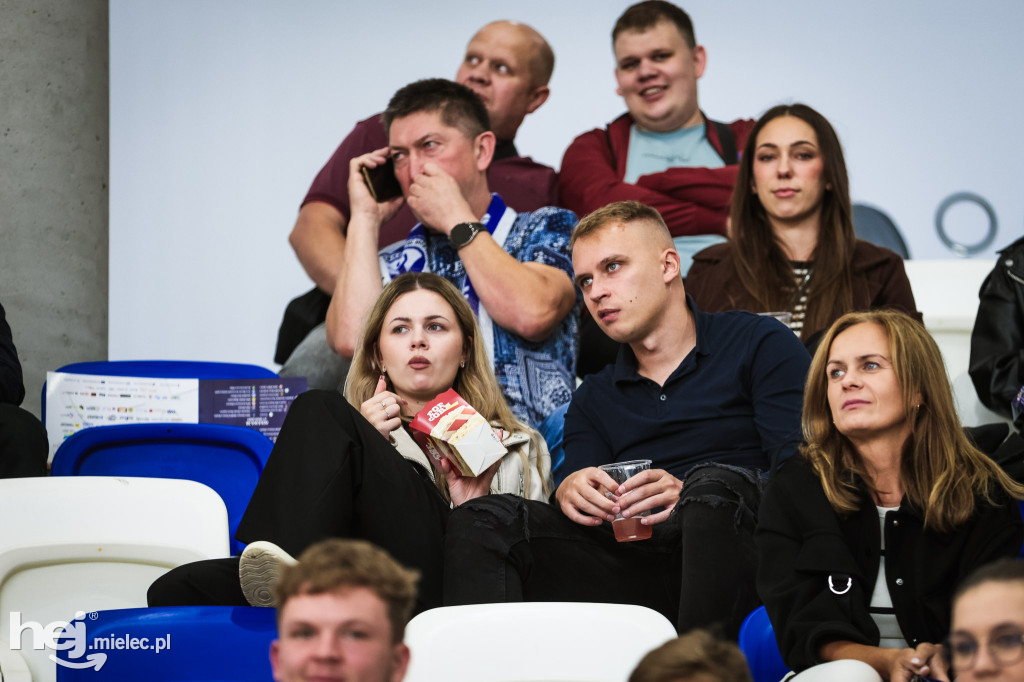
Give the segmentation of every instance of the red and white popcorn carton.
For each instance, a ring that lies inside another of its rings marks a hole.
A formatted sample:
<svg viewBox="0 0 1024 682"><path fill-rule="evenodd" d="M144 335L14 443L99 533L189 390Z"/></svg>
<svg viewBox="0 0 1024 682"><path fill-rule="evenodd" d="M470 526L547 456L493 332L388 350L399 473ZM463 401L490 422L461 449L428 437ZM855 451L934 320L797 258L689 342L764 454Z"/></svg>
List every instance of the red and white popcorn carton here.
<svg viewBox="0 0 1024 682"><path fill-rule="evenodd" d="M504 456L507 450L486 420L451 388L427 404L414 418L411 424L416 440L428 455L438 460L443 456L448 458L464 476L475 477Z"/></svg>

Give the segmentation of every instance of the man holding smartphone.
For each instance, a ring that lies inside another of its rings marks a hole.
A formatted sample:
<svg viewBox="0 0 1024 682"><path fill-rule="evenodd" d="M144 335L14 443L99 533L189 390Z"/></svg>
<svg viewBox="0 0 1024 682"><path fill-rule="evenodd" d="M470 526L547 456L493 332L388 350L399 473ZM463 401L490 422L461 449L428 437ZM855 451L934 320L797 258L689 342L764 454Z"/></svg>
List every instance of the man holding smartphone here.
<svg viewBox="0 0 1024 682"><path fill-rule="evenodd" d="M487 176L491 187L502 195L514 210L529 211L557 203L557 177L554 170L517 153L513 140L524 118L542 105L549 95L548 83L554 66L554 54L544 38L528 25L499 20L481 28L470 41L455 80L469 87L484 100L496 138L494 157ZM347 188L350 159L388 145L381 113L358 123L318 174L304 200L289 240L296 254L316 288L304 297L311 306L326 308L328 298L335 289L345 250L347 227L351 214ZM336 388L347 368L347 361L329 351L321 328L314 329L298 351L293 354L294 344L308 332L308 327L285 329L289 318L286 312L275 360L286 364L281 374L307 376L313 388ZM379 246L384 246L406 236L417 220L405 206L381 226Z"/></svg>
<svg viewBox="0 0 1024 682"><path fill-rule="evenodd" d="M562 208L542 208L530 213L518 213L489 188L488 173L497 141L481 99L466 86L439 78L412 83L396 92L383 116L390 144L351 160L348 186L351 214L340 271L327 316L327 334L331 347L342 356L352 355L366 314L387 281L404 272L415 270L435 272L459 287L477 315L499 384L514 414L535 428L556 408L568 402L573 388L577 342L576 296L573 288L569 238L577 217ZM404 196L379 203L373 199L361 173L363 167L377 168L391 159ZM402 238L380 248L382 227L405 203L419 222Z"/></svg>

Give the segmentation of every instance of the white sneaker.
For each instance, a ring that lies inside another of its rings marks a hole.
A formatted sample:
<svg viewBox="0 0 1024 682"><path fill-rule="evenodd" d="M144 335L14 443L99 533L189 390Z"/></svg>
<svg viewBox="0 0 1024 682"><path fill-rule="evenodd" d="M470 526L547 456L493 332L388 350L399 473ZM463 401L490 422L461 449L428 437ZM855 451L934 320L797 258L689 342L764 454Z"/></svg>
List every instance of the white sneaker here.
<svg viewBox="0 0 1024 682"><path fill-rule="evenodd" d="M274 543L263 541L258 541L248 544L240 556L239 567L239 577L242 591L247 600L252 606L265 607L274 606L273 588L286 566L294 565L298 561Z"/></svg>

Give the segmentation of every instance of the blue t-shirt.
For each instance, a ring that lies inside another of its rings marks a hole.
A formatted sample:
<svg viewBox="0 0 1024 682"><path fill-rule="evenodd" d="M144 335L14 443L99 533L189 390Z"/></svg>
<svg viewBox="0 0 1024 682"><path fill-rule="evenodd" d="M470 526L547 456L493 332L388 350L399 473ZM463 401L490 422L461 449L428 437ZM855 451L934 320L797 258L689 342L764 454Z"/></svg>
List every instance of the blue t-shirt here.
<svg viewBox="0 0 1024 682"><path fill-rule="evenodd" d="M491 322L482 307L479 313L485 344L491 354L492 364L499 385L514 414L532 427L538 428L550 413L570 400L575 383L575 363L578 350L578 324L580 299L578 295L574 307L547 339L539 342L532 342ZM528 213L517 214L501 242L503 249L520 262L535 262L561 269L571 281L573 274L569 245L571 233L577 222L576 215L565 209L547 207ZM464 265L444 234L427 230L425 236L425 270L442 276L463 291L466 277ZM381 249L382 262L400 252L403 242ZM508 282L509 290L515 289L516 282Z"/></svg>
<svg viewBox="0 0 1024 682"><path fill-rule="evenodd" d="M725 162L706 137L706 125L702 122L696 125L665 133L652 132L639 129L634 123L631 127L624 182L635 184L640 177L644 175L661 172L674 167L696 167L719 168L725 166Z"/></svg>
<svg viewBox="0 0 1024 682"><path fill-rule="evenodd" d="M696 325L696 345L662 386L638 374L636 359L628 345L623 344L616 363L586 377L574 395L565 417L565 475L583 468L617 461L652 459L652 467L664 469L681 479L693 465L714 462L767 471L774 456L780 463L794 453L801 440L800 420L804 382L809 364L809 354L790 329L774 318L738 311L711 314L699 312L690 296L686 297Z"/></svg>

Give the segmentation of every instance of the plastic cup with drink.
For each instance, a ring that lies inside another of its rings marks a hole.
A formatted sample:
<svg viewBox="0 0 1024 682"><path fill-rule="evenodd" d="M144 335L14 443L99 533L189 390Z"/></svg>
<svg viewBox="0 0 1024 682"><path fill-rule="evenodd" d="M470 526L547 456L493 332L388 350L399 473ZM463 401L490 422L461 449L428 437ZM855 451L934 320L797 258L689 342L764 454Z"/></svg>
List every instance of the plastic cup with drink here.
<svg viewBox="0 0 1024 682"><path fill-rule="evenodd" d="M621 513L617 514L613 524L613 530L617 541L622 542L636 541L651 538L653 526L641 524L641 518L649 515L650 511L646 510L624 519ZM640 472L650 469L652 461L648 459L603 464L599 468L610 476L616 483L620 485Z"/></svg>

